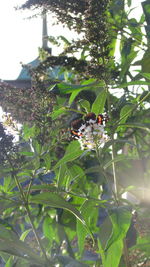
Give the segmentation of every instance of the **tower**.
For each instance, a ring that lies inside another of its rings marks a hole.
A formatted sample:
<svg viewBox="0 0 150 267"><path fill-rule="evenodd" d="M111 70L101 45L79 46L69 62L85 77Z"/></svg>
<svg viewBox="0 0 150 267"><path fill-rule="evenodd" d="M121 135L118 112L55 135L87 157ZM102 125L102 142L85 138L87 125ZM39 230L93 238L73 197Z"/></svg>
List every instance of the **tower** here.
<svg viewBox="0 0 150 267"><path fill-rule="evenodd" d="M38 57L37 58L22 67L22 68L19 75L18 75L17 79L13 80L5 80L0 82L2 84L4 81L4 84L13 88L24 88L26 89L31 88L31 80L30 69L35 68L39 65L40 61ZM47 21L47 17L46 10L43 10L42 15L42 44L41 48L42 48L51 54L51 48L48 47L48 38Z"/></svg>
<svg viewBox="0 0 150 267"><path fill-rule="evenodd" d="M47 50L48 46L48 39L46 38L48 38L47 23L47 18L46 11L44 8L42 15L42 23L43 21L42 26L43 26L42 29L42 48L46 50Z"/></svg>

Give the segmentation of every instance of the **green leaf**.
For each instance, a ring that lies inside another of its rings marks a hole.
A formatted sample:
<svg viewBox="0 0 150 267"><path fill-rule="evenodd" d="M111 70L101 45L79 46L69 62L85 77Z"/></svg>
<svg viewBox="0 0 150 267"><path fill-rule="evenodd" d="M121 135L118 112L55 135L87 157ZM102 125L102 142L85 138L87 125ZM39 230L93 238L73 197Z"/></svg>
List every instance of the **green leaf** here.
<svg viewBox="0 0 150 267"><path fill-rule="evenodd" d="M59 189L64 188L66 188L66 182L68 179L67 167L66 164L62 164L64 165L60 165L59 170L58 168L55 172L56 177L55 178L57 181L57 186Z"/></svg>
<svg viewBox="0 0 150 267"><path fill-rule="evenodd" d="M71 45L70 41L67 41L69 40L65 38L65 37L61 35L57 37L59 38L57 39L60 39L64 42L67 47Z"/></svg>
<svg viewBox="0 0 150 267"><path fill-rule="evenodd" d="M93 209L93 207L95 203L94 203L90 200L91 201L87 200L86 200L81 207L81 209L80 210L83 217L87 225L90 226L90 219L92 216L92 214L95 209L94 207ZM81 256L84 250L84 245L85 239L87 235L87 229L84 227L83 226L80 221L77 221L77 231L78 241L78 245L80 254Z"/></svg>
<svg viewBox="0 0 150 267"><path fill-rule="evenodd" d="M73 92L72 93L69 99L69 105L71 105L74 100L78 94L79 94L81 90L79 89Z"/></svg>
<svg viewBox="0 0 150 267"><path fill-rule="evenodd" d="M121 110L120 115L121 123L124 123L130 115L132 113L129 111L132 111L134 106L135 105L128 104L124 106Z"/></svg>
<svg viewBox="0 0 150 267"><path fill-rule="evenodd" d="M149 80L150 80L150 73L140 73L140 75Z"/></svg>
<svg viewBox="0 0 150 267"><path fill-rule="evenodd" d="M98 81L94 81L94 82L82 84L83 85L74 85L65 83L61 83L57 84L58 87L60 91L60 93L65 94L69 94L77 90L79 91L80 89L80 91L85 90L94 90L100 87L103 87L104 86L104 82L102 81L96 82Z"/></svg>
<svg viewBox="0 0 150 267"><path fill-rule="evenodd" d="M74 100L80 92L84 89L86 89L86 87L82 87L82 88L77 89L72 92L70 97L69 100L69 105L71 105ZM94 83L95 85L96 81L95 79L88 79L90 80L83 81L81 84L81 86L86 86L90 85Z"/></svg>
<svg viewBox="0 0 150 267"><path fill-rule="evenodd" d="M22 172L22 171L17 173L17 176L22 176L31 177L32 175L32 170L30 170L24 169L26 170Z"/></svg>
<svg viewBox="0 0 150 267"><path fill-rule="evenodd" d="M149 47L148 47L143 56L142 60L140 60L141 70L142 73L148 73L149 72L150 60L150 51ZM145 9L144 5L145 5L147 1L146 0L144 4L144 2L142 3L143 7L143 9Z"/></svg>
<svg viewBox="0 0 150 267"><path fill-rule="evenodd" d="M67 113L67 111L65 107L62 107L57 110L54 110L51 115L52 120L58 119L57 118L61 115Z"/></svg>
<svg viewBox="0 0 150 267"><path fill-rule="evenodd" d="M138 53L137 51L132 51L131 49L131 51L128 56L128 54L124 55L126 56L125 60L123 60L122 68L119 77L120 75L120 79L123 80L126 74L129 69L130 65L131 67L131 62L134 60ZM127 43L127 49L125 50L128 50L128 45L129 39ZM132 42L133 42L132 38L131 41Z"/></svg>
<svg viewBox="0 0 150 267"><path fill-rule="evenodd" d="M5 267L13 267L14 265L14 257L12 256L10 256L5 265Z"/></svg>
<svg viewBox="0 0 150 267"><path fill-rule="evenodd" d="M80 180L80 184L81 182L80 186L81 186L83 179L84 181L83 186L85 186L85 182L86 182L84 178L85 178L85 174L84 169L83 169L79 166L76 164L74 164L74 165L68 168L69 173L70 175L70 179L73 181L77 179L79 179L77 180L82 179L82 181Z"/></svg>
<svg viewBox="0 0 150 267"><path fill-rule="evenodd" d="M108 241L106 245L105 252L106 252L105 263L105 267L118 267L122 253L123 245L123 241L130 226L131 220L131 211L124 207L117 207L119 208L115 208L113 212L110 216L110 217L112 224L113 227L111 236Z"/></svg>
<svg viewBox="0 0 150 267"><path fill-rule="evenodd" d="M55 239L55 232L52 226L52 220L49 216L45 216L47 217L45 218L43 224L43 228L44 236L51 241L54 239Z"/></svg>
<svg viewBox="0 0 150 267"><path fill-rule="evenodd" d="M81 85L90 85L97 82L98 81L94 78L91 78L87 80L83 80L81 83ZM100 81L100 84L105 83L102 81Z"/></svg>
<svg viewBox="0 0 150 267"><path fill-rule="evenodd" d="M74 141L69 145L67 150L66 153L62 159L60 159L54 167L53 169L55 169L59 167L61 165L74 160L82 155L83 151L80 148L80 143L79 145L78 141ZM73 143L73 146L72 144Z"/></svg>
<svg viewBox="0 0 150 267"><path fill-rule="evenodd" d="M122 124L122 126L130 128L137 128L142 129L150 133L150 123L143 123L145 124L139 123L131 123L133 122L129 123Z"/></svg>
<svg viewBox="0 0 150 267"><path fill-rule="evenodd" d="M112 234L106 245L105 251L109 251L108 250L114 242L120 239L123 240L126 235L128 229L130 225L132 214L131 215L131 210L128 210L128 208L122 206L119 207L114 209L112 215L111 213L110 217L113 227L113 229Z"/></svg>
<svg viewBox="0 0 150 267"><path fill-rule="evenodd" d="M137 159L137 157L135 156L131 156L121 155L117 155L119 156L115 157L115 159L111 160L108 162L103 166L104 170L105 170L110 166L112 166L110 165L114 162L126 161L125 160Z"/></svg>
<svg viewBox="0 0 150 267"><path fill-rule="evenodd" d="M150 254L150 240L149 235L144 235L142 236L138 236L136 245L132 248L135 249L137 249L141 251L145 251L144 252L148 257Z"/></svg>
<svg viewBox="0 0 150 267"><path fill-rule="evenodd" d="M99 251L98 251L101 257L103 266L105 267L105 255L104 250L101 243L99 237L97 241L98 243L98 247Z"/></svg>
<svg viewBox="0 0 150 267"><path fill-rule="evenodd" d="M15 234L17 233L13 231L9 229L8 230L8 226L7 222L5 226L1 224L3 223L1 221L0 227L0 231L1 229L0 234L0 238L3 238L1 239L5 238L5 237L10 239L11 240L17 240L18 238L17 234Z"/></svg>
<svg viewBox="0 0 150 267"><path fill-rule="evenodd" d="M77 219L81 221L81 222L86 228L86 224L83 218L82 217L81 213L71 204L64 199L64 198L59 195L55 193L49 192L45 192L37 195L31 196L30 197L30 203L42 204L48 206L56 208L60 208L65 209L69 211L75 215Z"/></svg>
<svg viewBox="0 0 150 267"><path fill-rule="evenodd" d="M149 87L150 83L150 82L143 81L139 80L140 81L133 81L125 83L119 85L114 87L115 88L124 88L130 86L137 85L141 86L139 85L148 85Z"/></svg>
<svg viewBox="0 0 150 267"><path fill-rule="evenodd" d="M42 157L44 160L46 167L47 172L49 169L50 171L51 165L51 158L50 153L47 153L42 156Z"/></svg>
<svg viewBox="0 0 150 267"><path fill-rule="evenodd" d="M73 141L69 143L66 149L65 155L68 155L66 154L70 153L75 150L80 150L80 145L78 141L77 140L73 140Z"/></svg>
<svg viewBox="0 0 150 267"><path fill-rule="evenodd" d="M0 225L0 251L2 251L7 253L10 255L17 256L25 259L40 266L44 266L45 264L45 260L41 257L35 253L33 251L25 242L20 241L17 235L13 232Z"/></svg>
<svg viewBox="0 0 150 267"><path fill-rule="evenodd" d="M21 202L13 202L10 200L6 200L2 198L0 198L0 211L1 213L9 208L18 208L21 204Z"/></svg>
<svg viewBox="0 0 150 267"><path fill-rule="evenodd" d="M130 7L132 3L132 1L131 0L127 0L128 7Z"/></svg>
<svg viewBox="0 0 150 267"><path fill-rule="evenodd" d="M106 256L105 257L105 263L104 267L118 267L119 265L122 254L123 246L123 241L119 239L120 240L118 240L114 243L112 245L108 251Z"/></svg>
<svg viewBox="0 0 150 267"><path fill-rule="evenodd" d="M24 241L27 236L31 231L33 229L29 229L25 231L21 234L20 239L22 241Z"/></svg>
<svg viewBox="0 0 150 267"><path fill-rule="evenodd" d="M79 103L81 106L82 107L85 109L86 113L89 113L90 111L90 105L89 101L81 99L79 102Z"/></svg>
<svg viewBox="0 0 150 267"><path fill-rule="evenodd" d="M35 137L39 134L40 130L40 129L34 125L31 127L30 127L26 124L24 124L23 129L23 137L25 141L28 141L30 137L31 138Z"/></svg>
<svg viewBox="0 0 150 267"><path fill-rule="evenodd" d="M32 140L32 145L34 149L35 153L36 154L40 154L42 150L42 146L38 140L37 139L33 139L35 140Z"/></svg>
<svg viewBox="0 0 150 267"><path fill-rule="evenodd" d="M92 106L91 112L93 112L97 115L101 113L103 113L105 104L107 97L107 92L105 88L103 91L99 93L99 94L96 98Z"/></svg>
<svg viewBox="0 0 150 267"><path fill-rule="evenodd" d="M120 124L124 124L129 116L131 115L131 113L133 110L135 106L136 105L128 104L126 105L121 109L120 116ZM118 126L117 128L117 132L118 130L122 130L125 128L122 126Z"/></svg>
<svg viewBox="0 0 150 267"><path fill-rule="evenodd" d="M20 152L19 153L19 154L24 155L30 157L32 157L36 154L34 152L22 151Z"/></svg>
<svg viewBox="0 0 150 267"><path fill-rule="evenodd" d="M69 256L63 255L65 256L61 255L58 255L57 257L59 261L61 264L61 266L68 267L89 267L89 265L85 264L82 262L82 263L76 260Z"/></svg>
<svg viewBox="0 0 150 267"><path fill-rule="evenodd" d="M110 46L110 52L109 52L111 57L114 57L115 52L116 48L117 38L112 38L112 39L109 46Z"/></svg>

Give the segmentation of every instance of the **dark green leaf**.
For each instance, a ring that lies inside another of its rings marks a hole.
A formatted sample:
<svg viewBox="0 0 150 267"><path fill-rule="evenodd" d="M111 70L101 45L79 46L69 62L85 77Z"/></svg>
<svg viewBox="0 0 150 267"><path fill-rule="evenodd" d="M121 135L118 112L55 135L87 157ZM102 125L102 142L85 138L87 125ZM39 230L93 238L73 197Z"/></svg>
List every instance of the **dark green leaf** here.
<svg viewBox="0 0 150 267"><path fill-rule="evenodd" d="M40 266L44 266L45 262L44 259L32 251L34 250L28 247L30 246L24 243L25 242L20 241L17 235L13 232L7 229L1 225L0 228L0 251L2 251L7 253L11 255L17 256L25 259Z"/></svg>
<svg viewBox="0 0 150 267"><path fill-rule="evenodd" d="M132 0L127 0L128 7L130 7L132 2Z"/></svg>
<svg viewBox="0 0 150 267"><path fill-rule="evenodd" d="M72 205L68 202L62 197L59 195L55 193L49 192L46 192L36 195L30 197L30 203L34 203L41 204L52 207L66 209L72 213L85 225L86 225L85 222L82 217L80 212Z"/></svg>
<svg viewBox="0 0 150 267"><path fill-rule="evenodd" d="M82 100L79 101L79 103L81 106L82 107L85 109L86 113L89 113L90 111L90 105L89 101L85 100L80 99Z"/></svg>
<svg viewBox="0 0 150 267"><path fill-rule="evenodd" d="M75 144L75 141L72 146L70 145L69 147L72 149L67 150L66 153L62 159L60 159L54 167L55 170L57 168L61 165L68 162L72 161L81 156L83 152L80 148L80 146L77 140Z"/></svg>
<svg viewBox="0 0 150 267"><path fill-rule="evenodd" d="M111 237L110 238L108 241L105 249L106 253L105 267L118 267L122 253L123 245L123 241L129 228L131 221L131 211L124 207L118 207L120 208L115 208L113 212L110 216L113 228Z"/></svg>
<svg viewBox="0 0 150 267"><path fill-rule="evenodd" d="M135 106L136 105L128 104L126 105L121 109L120 116L120 124L124 124L129 116L131 115L131 113L133 110ZM117 129L117 131L120 131L124 129L124 127L122 126L118 126Z"/></svg>
<svg viewBox="0 0 150 267"><path fill-rule="evenodd" d="M63 83L60 83L57 85L60 91L60 93L67 94L69 94L77 90L81 90L79 91L86 90L94 90L99 87L103 87L104 86L104 82L102 81L96 82L98 81L94 81L94 82L81 85L75 85Z"/></svg>
<svg viewBox="0 0 150 267"><path fill-rule="evenodd" d="M140 75L149 80L150 80L150 73L140 73Z"/></svg>
<svg viewBox="0 0 150 267"><path fill-rule="evenodd" d="M119 207L114 209L112 215L111 213L110 217L113 227L112 235L111 236L107 243L105 250L107 251L114 242L119 240L119 239L123 240L125 236L130 225L131 219L132 216L131 211L124 207Z"/></svg>
<svg viewBox="0 0 150 267"><path fill-rule="evenodd" d="M59 261L62 265L62 266L69 267L89 267L89 265L83 263L83 262L81 263L78 261L68 256L57 255L59 256L57 257Z"/></svg>
<svg viewBox="0 0 150 267"><path fill-rule="evenodd" d="M1 214L3 211L8 209L9 208L18 208L21 204L22 203L18 202L13 201L12 203L11 199L9 200L4 199L4 197L0 197L0 210Z"/></svg>
<svg viewBox="0 0 150 267"><path fill-rule="evenodd" d="M122 126L130 128L137 128L142 129L150 133L150 123L143 123L145 124L139 123L131 123L133 122L129 123L122 124Z"/></svg>
<svg viewBox="0 0 150 267"><path fill-rule="evenodd" d="M112 166L110 165L114 162L126 161L125 160L137 159L137 157L135 156L131 156L121 155L117 155L119 156L115 157L115 159L111 160L104 165L103 168L106 169L110 166Z"/></svg>
<svg viewBox="0 0 150 267"><path fill-rule="evenodd" d="M122 67L120 74L120 80L123 80L125 75L126 75L127 72L130 66L132 61L134 60L138 53L137 51L133 51L127 56L126 54L126 60L123 62ZM128 45L127 47L128 50ZM128 42L126 43L128 44Z"/></svg>

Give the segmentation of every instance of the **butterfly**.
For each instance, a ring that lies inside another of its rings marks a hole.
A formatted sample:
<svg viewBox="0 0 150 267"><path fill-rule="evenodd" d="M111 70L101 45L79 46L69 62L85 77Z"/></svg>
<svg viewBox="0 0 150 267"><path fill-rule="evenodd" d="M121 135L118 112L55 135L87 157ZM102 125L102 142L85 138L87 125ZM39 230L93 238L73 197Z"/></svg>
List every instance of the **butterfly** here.
<svg viewBox="0 0 150 267"><path fill-rule="evenodd" d="M99 114L97 117L95 113L91 112L87 114L83 119L79 119L75 120L71 123L71 134L72 138L77 139L82 138L83 134L84 136L84 132L86 128L86 127L94 125L102 125L108 121L108 117L107 115Z"/></svg>

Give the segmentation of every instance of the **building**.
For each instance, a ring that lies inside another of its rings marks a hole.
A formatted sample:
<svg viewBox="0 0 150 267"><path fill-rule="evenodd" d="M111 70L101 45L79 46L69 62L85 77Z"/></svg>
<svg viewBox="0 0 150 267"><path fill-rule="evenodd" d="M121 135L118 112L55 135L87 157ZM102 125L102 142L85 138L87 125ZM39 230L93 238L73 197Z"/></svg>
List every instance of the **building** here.
<svg viewBox="0 0 150 267"><path fill-rule="evenodd" d="M27 88L25 89L31 88L32 84L32 79L30 71L37 67L40 63L39 57L36 58L36 59L23 66L21 71L16 80L8 80L0 81L0 86L3 86L15 88L23 88L21 89ZM51 53L51 48L48 47L48 38L47 21L47 17L46 12L43 12L42 17L43 17L42 34L42 46L41 48L48 52L50 55ZM61 81L64 80L64 75L59 73L60 72L60 68L61 67L57 66L53 68L50 68L48 71L49 78L52 80L56 79Z"/></svg>

